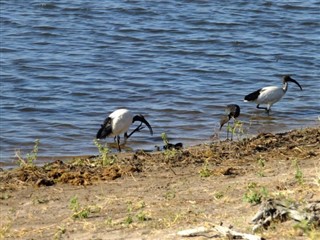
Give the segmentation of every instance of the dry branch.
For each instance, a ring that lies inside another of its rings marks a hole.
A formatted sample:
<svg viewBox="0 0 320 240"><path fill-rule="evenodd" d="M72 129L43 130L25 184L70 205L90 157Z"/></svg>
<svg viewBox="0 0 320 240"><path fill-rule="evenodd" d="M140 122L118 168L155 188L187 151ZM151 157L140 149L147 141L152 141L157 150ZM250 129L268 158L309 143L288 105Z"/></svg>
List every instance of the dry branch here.
<svg viewBox="0 0 320 240"><path fill-rule="evenodd" d="M180 236L185 237L189 237L202 236L210 238L216 237L220 237L222 236L227 237L230 239L237 239L256 240L260 240L264 239L259 236L250 234L242 233L236 231L231 229L230 227L226 227L219 225L213 225L213 226L209 228L205 227L201 227L179 231L177 234ZM220 234L218 235L209 235L210 231L211 233L213 231L217 232Z"/></svg>

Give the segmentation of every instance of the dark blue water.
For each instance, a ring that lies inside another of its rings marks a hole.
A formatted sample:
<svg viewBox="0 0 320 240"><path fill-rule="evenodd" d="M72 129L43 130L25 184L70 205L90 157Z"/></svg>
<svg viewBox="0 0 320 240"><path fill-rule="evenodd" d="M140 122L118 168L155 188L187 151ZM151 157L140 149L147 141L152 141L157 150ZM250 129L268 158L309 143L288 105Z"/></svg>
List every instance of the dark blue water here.
<svg viewBox="0 0 320 240"><path fill-rule="evenodd" d="M115 109L125 107L136 113L143 113L154 129L154 137L149 136L147 129L133 136L126 145L134 150L140 148L151 150L162 144L161 133L165 131L172 142L181 142L190 145L209 140L218 127L218 122L226 104L235 103L241 106L241 118L247 135L265 131L277 132L319 124L320 106L320 1L156 1L72 1L1 1L1 163L11 164L16 148L25 153L31 150L35 139L40 139L39 156L45 159L51 156L63 156L96 154L97 150L92 141L104 118ZM288 92L282 100L274 105L270 117L250 103L243 103L243 96L264 86L273 85L281 86L281 77L288 73L301 84L304 90L300 91L296 85L290 83ZM221 133L220 137L225 138L225 133Z"/></svg>

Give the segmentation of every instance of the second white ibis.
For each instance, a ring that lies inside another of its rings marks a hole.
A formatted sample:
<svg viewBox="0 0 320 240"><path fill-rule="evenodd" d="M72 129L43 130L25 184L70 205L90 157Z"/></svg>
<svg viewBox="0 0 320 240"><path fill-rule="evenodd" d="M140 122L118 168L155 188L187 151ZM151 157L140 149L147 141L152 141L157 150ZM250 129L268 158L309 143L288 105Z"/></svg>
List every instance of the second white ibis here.
<svg viewBox="0 0 320 240"><path fill-rule="evenodd" d="M282 87L274 86L270 86L259 89L245 96L244 99L245 102L253 102L257 103L257 108L262 109L264 109L269 113L270 110L272 105L277 102L284 96L287 91L288 87L288 82L292 82L299 86L299 87L302 91L302 89L301 85L295 80L293 79L288 75L284 75L286 76L283 76L283 85ZM268 106L264 107L260 107L260 104L265 104Z"/></svg>

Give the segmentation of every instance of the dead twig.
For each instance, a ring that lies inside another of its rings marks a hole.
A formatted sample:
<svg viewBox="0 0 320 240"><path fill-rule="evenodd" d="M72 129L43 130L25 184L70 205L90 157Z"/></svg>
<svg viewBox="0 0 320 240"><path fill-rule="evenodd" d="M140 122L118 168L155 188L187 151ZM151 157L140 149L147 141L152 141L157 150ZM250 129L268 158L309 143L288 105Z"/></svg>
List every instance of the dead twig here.
<svg viewBox="0 0 320 240"><path fill-rule="evenodd" d="M177 234L182 237L188 237L203 236L209 238L218 237L225 236L223 237L228 237L230 239L236 239L257 240L263 240L263 238L259 236L245 233L242 233L234 230L229 227L225 227L221 225L212 225L212 227L204 227L204 226L192 229L183 230L178 232ZM212 235L210 237L209 233L213 231L217 232L220 234Z"/></svg>

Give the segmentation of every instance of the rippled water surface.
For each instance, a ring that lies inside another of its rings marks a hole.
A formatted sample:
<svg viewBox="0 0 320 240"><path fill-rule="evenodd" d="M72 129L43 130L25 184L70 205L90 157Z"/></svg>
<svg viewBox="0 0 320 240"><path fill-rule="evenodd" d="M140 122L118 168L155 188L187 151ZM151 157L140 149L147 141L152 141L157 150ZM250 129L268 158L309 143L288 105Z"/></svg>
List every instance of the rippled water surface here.
<svg viewBox="0 0 320 240"><path fill-rule="evenodd" d="M48 159L52 156L66 156L98 153L93 140L98 129L106 116L115 109L125 107L144 115L154 128L154 134L151 138L146 128L131 138L126 145L134 150L140 148L151 150L162 144L161 133L165 131L172 142L181 142L190 145L209 140L218 127L218 122L226 104L235 103L241 106L241 120L247 133L253 134L264 131L275 132L319 124L320 106L320 1L148 1L137 0L133 1L26 1L2 0L1 8L1 163L11 164L16 148L25 153L31 150L35 139L40 139L39 156ZM243 102L243 96L264 86L273 85L281 86L282 74L289 74L303 86L303 92L294 84L289 84L289 90L282 100L274 105L270 117L264 111L255 109L255 104ZM223 131L219 137L226 137Z"/></svg>

